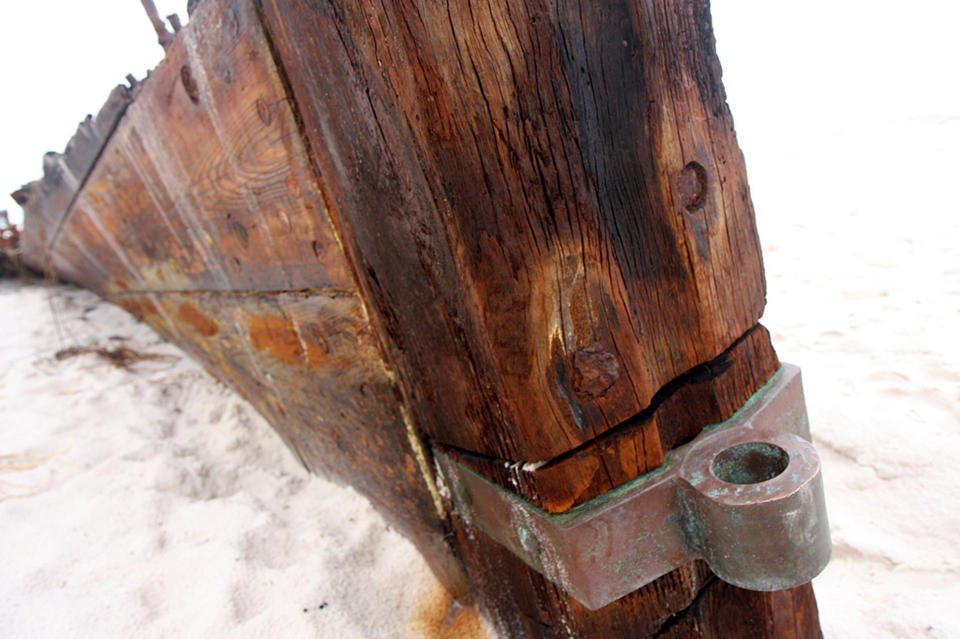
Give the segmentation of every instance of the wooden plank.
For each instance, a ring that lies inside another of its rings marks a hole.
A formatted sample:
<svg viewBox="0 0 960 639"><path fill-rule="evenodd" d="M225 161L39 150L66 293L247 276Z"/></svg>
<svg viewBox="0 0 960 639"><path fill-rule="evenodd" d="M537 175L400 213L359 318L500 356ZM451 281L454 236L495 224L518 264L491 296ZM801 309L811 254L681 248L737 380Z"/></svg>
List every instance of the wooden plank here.
<svg viewBox="0 0 960 639"><path fill-rule="evenodd" d="M196 28L181 30L168 48L166 58L139 87L137 98L127 111L66 222L62 235L80 237L114 254L124 268L109 268L110 279L95 281L96 271L85 272L83 284L104 291L203 290L294 290L316 288L351 291L354 283L325 210L289 105L251 2L212 2L197 9ZM63 257L65 262L75 262L75 251Z"/></svg>
<svg viewBox="0 0 960 639"><path fill-rule="evenodd" d="M450 547L449 524L443 516L420 440L411 432L392 374L385 365L354 284L351 269L328 218L310 161L252 3L245 0L208 0L169 44L165 61L139 86L137 95L66 214L53 243L52 257L58 273L105 296L145 321L202 362L209 372L247 398L271 423L309 469L356 487L416 544L449 590L463 597L467 583Z"/></svg>
<svg viewBox="0 0 960 639"><path fill-rule="evenodd" d="M708 13L701 3L612 2L581 9L573 3L493 2L477 8L464 3L332 2L289 4L264 2L265 17L300 108L332 212L361 278L361 287L414 402L419 424L429 436L459 448L506 459L548 459L576 447L643 410L662 386L691 367L716 357L757 322L764 302L763 273L743 166L720 84L715 56L700 56L709 33ZM641 51L664 52L644 60Z"/></svg>
<svg viewBox="0 0 960 639"><path fill-rule="evenodd" d="M74 199L132 98L132 91L124 86L116 86L95 118L89 115L80 123L74 136L69 140L63 153L46 153L43 162L44 178L28 184L15 191L12 196L24 210L24 232L22 240L23 259L27 265L39 272L47 270L50 265L49 247Z"/></svg>

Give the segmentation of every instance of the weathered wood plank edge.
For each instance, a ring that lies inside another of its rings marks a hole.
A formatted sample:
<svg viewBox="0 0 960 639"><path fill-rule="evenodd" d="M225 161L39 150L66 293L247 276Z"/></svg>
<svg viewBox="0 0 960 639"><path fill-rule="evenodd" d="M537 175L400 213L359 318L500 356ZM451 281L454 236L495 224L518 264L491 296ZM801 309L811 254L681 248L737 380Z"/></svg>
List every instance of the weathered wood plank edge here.
<svg viewBox="0 0 960 639"><path fill-rule="evenodd" d="M129 106L134 102L142 84L140 81L130 89L120 84L114 89L107 101L97 114L95 121L98 125L102 115L111 107L114 100L114 94L118 89L123 91L123 99L117 109L116 113L108 113L111 119L108 130L98 148L94 157L87 168L75 191L67 208L54 230L49 240L48 250L52 252L63 227L75 208L76 201L79 195L85 188L90 175L102 155L104 150L123 119ZM76 136L67 144L67 153L68 151ZM64 161L68 162L68 156L64 153ZM78 127L78 133L83 124ZM150 79L145 77L144 81Z"/></svg>
<svg viewBox="0 0 960 639"><path fill-rule="evenodd" d="M341 222L336 214L325 184L302 113L286 68L272 32L270 22L265 16L262 0L252 0L254 8L274 64L293 114L297 129L308 157L308 161L325 204L325 211L334 230L334 234L356 283L364 281L358 271L357 262L349 242L344 242ZM385 368L389 373L401 396L400 405L411 446L415 452L424 482L435 502L438 512L442 518L447 514L439 496L433 458L425 433L420 429L410 413L410 392L401 376L396 374L397 369L382 338L382 327L374 332L376 344ZM376 314L370 312L366 295L361 292L358 297L368 319L374 326L379 322ZM447 519L448 533L453 532Z"/></svg>
<svg viewBox="0 0 960 639"><path fill-rule="evenodd" d="M376 314L370 312L366 295L359 290L357 296L368 322L378 329L373 331L373 338L384 368L400 395L398 405L406 430L409 443L416 459L420 474L444 527L445 548L432 553L425 553L436 575L457 599L468 601L473 598L473 589L464 570L463 561L454 541L454 530L449 511L440 495L432 452L427 442L427 437L411 414L410 392L389 355L389 351L382 337L383 331ZM287 101L290 105L296 127L319 191L324 201L324 211L333 229L333 234L342 252L355 283L363 283L350 242L344 242L342 227L328 193L305 122L286 67L263 8L263 0L252 0L255 12Z"/></svg>
<svg viewBox="0 0 960 639"><path fill-rule="evenodd" d="M11 197L24 209L23 260L28 268L52 277L56 276L52 255L54 240L74 206L78 196L84 190L89 177L135 96L140 83L132 82L131 86L118 85L114 87L95 116L89 115L78 124L75 132L68 141L62 153L50 151L43 156L43 177L23 185L11 193Z"/></svg>

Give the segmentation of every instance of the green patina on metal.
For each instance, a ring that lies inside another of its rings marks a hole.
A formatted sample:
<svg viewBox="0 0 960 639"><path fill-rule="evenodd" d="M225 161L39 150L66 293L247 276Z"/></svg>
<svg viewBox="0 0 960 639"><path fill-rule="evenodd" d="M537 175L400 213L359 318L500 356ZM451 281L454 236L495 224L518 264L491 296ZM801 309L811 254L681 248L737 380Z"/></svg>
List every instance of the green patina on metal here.
<svg viewBox="0 0 960 639"><path fill-rule="evenodd" d="M449 484L453 484L457 510L474 525L510 549L528 565L548 577L593 611L693 559L701 556L721 578L739 586L756 589L788 588L806 582L821 570L830 556L829 530L822 495L819 460L809 441L798 368L780 370L730 420L708 427L695 440L671 452L660 467L565 513L550 514L437 451L439 465ZM799 519L810 533L800 544L792 533Z"/></svg>
<svg viewBox="0 0 960 639"><path fill-rule="evenodd" d="M784 368L780 368L768 381L749 398L746 401L730 418L722 422L708 425L703 428L701 433L706 433L718 429L735 422L741 421L744 415L750 413L754 408L755 404L765 401L770 395L778 389L782 381L784 374Z"/></svg>

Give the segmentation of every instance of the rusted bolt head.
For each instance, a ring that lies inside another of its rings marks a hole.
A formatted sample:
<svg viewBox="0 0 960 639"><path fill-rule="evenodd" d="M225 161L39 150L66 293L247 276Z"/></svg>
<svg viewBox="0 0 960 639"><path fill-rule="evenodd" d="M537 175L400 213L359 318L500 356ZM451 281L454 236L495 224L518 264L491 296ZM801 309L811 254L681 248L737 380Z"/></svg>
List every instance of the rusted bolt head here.
<svg viewBox="0 0 960 639"><path fill-rule="evenodd" d="M613 353L604 350L600 344L593 344L576 352L573 359L574 377L574 390L579 394L593 397L602 395L612 386L616 383L620 375L620 365L616 357Z"/></svg>

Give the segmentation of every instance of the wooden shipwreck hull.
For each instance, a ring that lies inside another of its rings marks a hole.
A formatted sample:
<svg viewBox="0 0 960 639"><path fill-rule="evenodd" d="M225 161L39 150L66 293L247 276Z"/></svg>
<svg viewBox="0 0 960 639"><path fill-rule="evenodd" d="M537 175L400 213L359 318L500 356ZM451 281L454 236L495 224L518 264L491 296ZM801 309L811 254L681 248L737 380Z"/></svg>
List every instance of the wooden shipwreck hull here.
<svg viewBox="0 0 960 639"><path fill-rule="evenodd" d="M47 155L44 178L13 194L25 209L24 258L32 267L94 290L178 344L258 408L310 470L354 485L418 546L441 579L458 597L473 591L503 636L581 636L812 637L820 635L811 588L760 594L723 584L697 561L598 611L589 611L455 514L438 486L432 451L441 449L550 512L564 512L663 464L665 453L734 413L780 366L762 325L765 281L743 162L723 94L706 1L581 3L495 0L486 3L205 0L166 46L166 59L139 85L117 88L96 118L85 121L63 155Z"/></svg>
<svg viewBox="0 0 960 639"><path fill-rule="evenodd" d="M119 86L96 118L83 124L63 156L47 154L44 178L14 194L25 210L25 253L29 266L90 289L127 310L203 363L210 373L239 392L263 414L310 470L350 482L421 546L442 543L444 528L437 502L423 478L426 461L406 423L393 376L384 361L345 254L327 210L296 115L253 3L208 1L168 47L165 60L132 90Z"/></svg>

